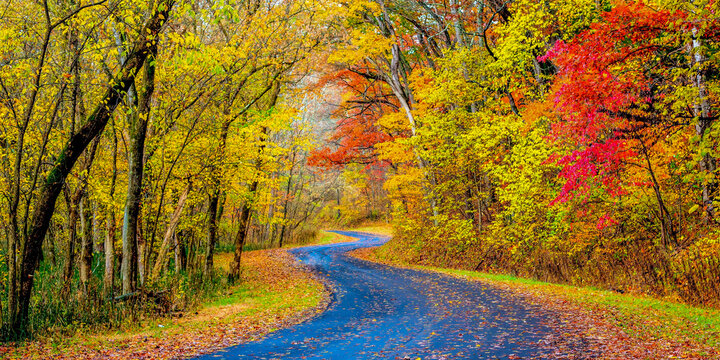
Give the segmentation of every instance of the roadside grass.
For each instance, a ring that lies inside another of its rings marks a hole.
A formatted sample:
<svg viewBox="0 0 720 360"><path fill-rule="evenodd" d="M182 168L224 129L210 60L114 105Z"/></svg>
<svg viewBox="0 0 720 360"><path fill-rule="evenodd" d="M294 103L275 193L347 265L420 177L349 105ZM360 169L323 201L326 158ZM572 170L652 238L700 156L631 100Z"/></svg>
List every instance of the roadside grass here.
<svg viewBox="0 0 720 360"><path fill-rule="evenodd" d="M500 274L492 274L473 271L414 265L402 262L387 252L384 247L355 250L352 255L360 258L390 265L441 273L453 276L479 281L511 290L519 294L528 294L534 297L562 303L569 303L602 315L602 318L623 330L627 335L639 339L662 339L678 343L686 343L702 348L717 349L720 345L720 309L702 308L637 294L625 294L588 287L578 287L567 285L549 283L536 280Z"/></svg>
<svg viewBox="0 0 720 360"><path fill-rule="evenodd" d="M49 336L11 348L0 349L0 358L15 359L51 358L58 359L103 358L108 354L121 358L143 358L162 359L184 357L203 350L229 346L241 341L258 338L278 329L299 322L324 308L327 297L325 286L311 275L293 265L291 256L279 250L249 251L243 255L242 282L226 289L216 297L197 307L171 316L144 319L137 322L130 322L110 331L90 328L78 330L72 337L55 337ZM215 256L216 269L227 271L232 260L233 253L220 253Z"/></svg>

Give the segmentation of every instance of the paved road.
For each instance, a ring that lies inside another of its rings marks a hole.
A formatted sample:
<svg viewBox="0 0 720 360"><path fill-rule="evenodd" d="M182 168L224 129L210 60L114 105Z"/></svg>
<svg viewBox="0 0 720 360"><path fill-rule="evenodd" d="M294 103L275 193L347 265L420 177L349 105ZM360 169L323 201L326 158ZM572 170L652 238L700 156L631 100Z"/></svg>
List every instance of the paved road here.
<svg viewBox="0 0 720 360"><path fill-rule="evenodd" d="M300 248L291 250L298 259L319 271L334 288L334 300L326 312L308 321L293 327L275 332L259 341L242 344L197 359L452 359L592 358L583 354L583 340L570 336L566 338L558 334L556 314L535 305L526 303L509 293L478 283L432 273L390 267L363 261L344 255L347 250L380 245L388 239L369 234L353 232L338 232L357 238L356 242ZM558 353L559 349L570 350L578 355Z"/></svg>

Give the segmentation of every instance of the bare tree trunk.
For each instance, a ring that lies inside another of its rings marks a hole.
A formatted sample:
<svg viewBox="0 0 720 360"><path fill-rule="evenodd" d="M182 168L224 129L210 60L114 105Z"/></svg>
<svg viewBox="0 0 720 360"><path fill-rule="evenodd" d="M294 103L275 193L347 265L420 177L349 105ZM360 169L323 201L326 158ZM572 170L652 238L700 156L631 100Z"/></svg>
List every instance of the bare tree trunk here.
<svg viewBox="0 0 720 360"><path fill-rule="evenodd" d="M650 158L648 150L644 142L640 140L648 171L652 181L654 193L655 193L658 206L659 217L661 222L661 235L664 247L667 248L677 245L676 236L676 232L673 225L672 217L665 204L661 192L659 183L656 178Z"/></svg>
<svg viewBox="0 0 720 360"><path fill-rule="evenodd" d="M101 237L101 232L100 228L101 228L99 217L100 216L99 212L98 203L97 201L91 201L92 206L91 223L92 228L93 248L93 252L98 253L102 252L102 246L99 240Z"/></svg>
<svg viewBox="0 0 720 360"><path fill-rule="evenodd" d="M89 225L87 219L89 209L87 205L87 192L88 178L100 139L96 138L91 147L86 153L85 161L83 165L84 175L82 176L73 196L65 199L69 210L69 217L70 237L68 245L68 251L65 265L63 295L67 295L70 291L72 276L74 271L75 253L75 247L78 236L77 223L80 219L80 254L81 258L80 269L80 274L81 284L83 288L83 295L86 295L85 287L92 264L85 266L85 257L89 255L91 263L92 257L92 242L89 238ZM91 248L88 254L84 253L88 244Z"/></svg>
<svg viewBox="0 0 720 360"><path fill-rule="evenodd" d="M186 230L181 232L182 236L188 239L187 253L186 260L186 267L188 271L197 272L198 268L199 268L197 258L197 250L199 246L194 231L190 230Z"/></svg>
<svg viewBox="0 0 720 360"><path fill-rule="evenodd" d="M175 260L175 272L180 273L184 269L183 248L181 245L181 241L177 233L173 233L173 237L174 256Z"/></svg>
<svg viewBox="0 0 720 360"><path fill-rule="evenodd" d="M460 21L460 17L458 13L459 5L457 0L451 0L450 3L451 9L451 13L454 17L453 22L455 32L456 42L458 47L464 47L466 43L464 37L464 30ZM465 71L466 75L468 73ZM462 70L466 70L465 68ZM462 65L465 66L465 64Z"/></svg>
<svg viewBox="0 0 720 360"><path fill-rule="evenodd" d="M229 278L230 281L236 281L240 278L241 272L241 259L245 242L246 241L249 227L251 211L252 211L249 200L242 206L239 223L239 228L234 239L235 249L233 261L231 264ZM253 182L249 187L252 195L257 187L257 182Z"/></svg>
<svg viewBox="0 0 720 360"><path fill-rule="evenodd" d="M285 200L283 208L283 222L279 236L278 247L282 248L286 234L287 224L287 219L289 210L290 202L290 192L292 188L292 184L295 166L295 161L297 154L297 149L293 148L292 152L291 165L289 171L285 194Z"/></svg>
<svg viewBox="0 0 720 360"><path fill-rule="evenodd" d="M10 216L11 234L8 258L9 274L8 272L9 286L8 297L9 319L12 330L18 334L22 331L21 326L16 326L24 321L23 310L22 288L18 288L18 282L23 283L22 275L18 280L18 265L22 266L22 262L18 264L18 251L22 248L21 244L22 240L18 223L18 211L21 193L21 174L25 143L25 137L29 123L32 117L40 86L41 75L43 71L52 31L49 16L46 15L45 20L47 28L43 37L43 41L34 76L33 85L30 89L28 97L28 102L19 127L16 141L13 183L11 189L12 198L9 211ZM46 2L44 10L48 10Z"/></svg>
<svg viewBox="0 0 720 360"><path fill-rule="evenodd" d="M248 187L250 197L243 205L240 217L240 226L237 234L235 238L235 250L233 262L231 264L230 274L229 279L232 281L239 279L241 268L241 258L244 244L246 243L252 210L251 201L253 200L259 184L259 182L256 177ZM263 142L258 149L258 156L255 162L255 171L257 172L261 171L262 163L262 154L264 153L265 143ZM278 91L276 91L273 99L271 102L271 106L273 106L277 100ZM261 137L266 136L268 129L263 126L261 133Z"/></svg>
<svg viewBox="0 0 720 360"><path fill-rule="evenodd" d="M165 266L167 261L167 256L170 249L171 241L176 228L179 222L181 215L183 209L188 196L192 188L192 182L188 181L188 184L184 191L179 198L178 203L167 228L155 263L153 269L151 279L155 280L159 278L161 272Z"/></svg>
<svg viewBox="0 0 720 360"><path fill-rule="evenodd" d="M539 92L540 98L544 97L545 93L545 81L542 76L542 70L540 65L536 58L532 58L533 64L533 70Z"/></svg>
<svg viewBox="0 0 720 360"><path fill-rule="evenodd" d="M77 233L78 211L79 204L82 199L82 193L79 188L78 190L72 197L68 196L66 198L66 202L68 209L68 228L69 234L64 264L63 277L63 282L62 295L64 298L68 296L71 290L72 278L74 270L75 256L75 247L77 240Z"/></svg>
<svg viewBox="0 0 720 360"><path fill-rule="evenodd" d="M210 197L208 207L207 217L208 225L208 244L205 256L205 265L204 272L205 276L209 276L212 272L213 268L213 255L216 242L217 232L217 217L219 198L219 194L213 193Z"/></svg>
<svg viewBox="0 0 720 360"><path fill-rule="evenodd" d="M341 218L342 214L341 207L342 193L340 188L339 186L336 190L336 201L337 209L336 220L338 220Z"/></svg>
<svg viewBox="0 0 720 360"><path fill-rule="evenodd" d="M407 97L400 81L399 76L400 50L398 44L393 44L392 49L393 59L392 57L390 84L393 91L401 106L405 112L410 124L412 137L416 136L417 132L416 121L412 112L411 103L412 100ZM437 182L425 159L418 153L417 149L413 149L417 162L418 167L424 172L426 178L432 187L436 186ZM424 192L430 204L433 215L433 221L436 227L438 223L437 218L439 214L437 202L432 190L427 185L423 185Z"/></svg>
<svg viewBox="0 0 720 360"><path fill-rule="evenodd" d="M108 212L108 217L106 221L106 231L104 243L105 266L103 286L103 297L106 299L112 299L114 296L114 267L115 263L114 254L115 226L115 215L112 209Z"/></svg>
<svg viewBox="0 0 720 360"><path fill-rule="evenodd" d="M240 227L235 239L235 250L233 262L232 262L229 276L230 282L239 279L241 268L241 257L244 245L247 239L252 209L251 202L253 201L259 184L257 175L249 186L249 190L250 196L243 206L240 218ZM262 168L262 156L264 152L268 129L267 127L263 127L261 131L260 138L262 142L258 147L257 158L255 162L255 171L260 172ZM269 109L276 105L281 87L279 83L272 83L256 100L260 99L266 91L274 88L268 103Z"/></svg>
<svg viewBox="0 0 720 360"><path fill-rule="evenodd" d="M80 207L79 211L81 223L81 251L80 274L80 278L83 294L86 298L88 294L88 288L91 274L93 255L93 237L90 219L91 214L88 203L87 195L80 203Z"/></svg>
<svg viewBox="0 0 720 360"><path fill-rule="evenodd" d="M265 225L264 232L267 241L270 247L274 246L275 242L275 228L273 225L273 219L275 215L276 202L277 192L277 188L274 186L270 186L270 202L268 208L267 217L268 221ZM278 176L278 172L274 171L271 176L272 181L274 183Z"/></svg>
<svg viewBox="0 0 720 360"><path fill-rule="evenodd" d="M147 243L143 230L142 223L142 217L138 217L137 226L137 259L137 278L139 282L139 287L143 287L145 284L147 269L148 254Z"/></svg>
<svg viewBox="0 0 720 360"><path fill-rule="evenodd" d="M17 226L13 226L14 228L10 230L11 234L10 236L7 256L8 270L8 309L9 323L11 324L16 320L14 320L17 315L17 306L18 298L17 300L18 290L17 271L18 267L17 260L17 255L18 251L17 246L19 239ZM16 218L17 215L12 215L12 218Z"/></svg>
<svg viewBox="0 0 720 360"><path fill-rule="evenodd" d="M398 100L409 122L412 137L417 136L417 124L412 109L413 99L411 90L406 87L401 79L401 64L403 60L400 47L397 43L392 43L391 52L390 73L385 75L386 81L390 86L393 93ZM436 186L437 181L426 160L419 153L417 149L413 148L418 167L422 170L427 180L432 187ZM423 183L423 191L430 204L433 215L433 221L436 227L438 224L438 213L439 215L437 200L434 195L432 189ZM380 4L383 11L383 22L389 36L395 36L395 31L392 27L390 19L384 1L381 1ZM445 35L448 47L452 47L452 41L446 27L442 30ZM433 16L438 16L423 1L416 2L423 7ZM437 24L442 24L442 20L436 17ZM403 79L407 76L404 72L402 75Z"/></svg>
<svg viewBox="0 0 720 360"><path fill-rule="evenodd" d="M88 229L90 236L90 242L92 246L92 253L99 253L102 249L98 240L100 237L100 230L98 216L98 211L97 202L88 198L87 207L87 213Z"/></svg>

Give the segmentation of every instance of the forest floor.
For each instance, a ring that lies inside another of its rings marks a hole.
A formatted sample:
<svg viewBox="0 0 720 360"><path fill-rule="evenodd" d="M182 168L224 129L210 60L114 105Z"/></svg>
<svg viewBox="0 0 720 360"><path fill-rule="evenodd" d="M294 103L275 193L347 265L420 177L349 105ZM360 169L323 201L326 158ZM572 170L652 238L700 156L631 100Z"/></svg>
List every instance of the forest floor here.
<svg viewBox="0 0 720 360"><path fill-rule="evenodd" d="M146 319L139 323L112 332L96 330L79 331L69 337L47 335L30 342L11 347L0 345L0 359L165 359L184 358L230 346L246 341L261 338L269 333L304 321L323 311L329 302L329 292L317 276L298 263L286 250L273 249L249 251L243 254L242 282L228 289L219 297L179 316ZM335 233L321 232L316 242L305 245L324 244L347 241L351 239ZM233 253L220 253L215 256L215 267L227 271L232 260Z"/></svg>
<svg viewBox="0 0 720 360"><path fill-rule="evenodd" d="M360 259L392 266L444 274L485 284L511 292L533 304L539 304L562 315L561 323L573 330L568 332L566 336L582 336L590 341L590 347L599 351L605 359L720 359L720 310L696 307L636 294L626 294L586 287L577 287L543 282L510 276L444 268L421 266L399 262L376 247L353 250L350 255ZM384 235L390 230L383 230Z"/></svg>

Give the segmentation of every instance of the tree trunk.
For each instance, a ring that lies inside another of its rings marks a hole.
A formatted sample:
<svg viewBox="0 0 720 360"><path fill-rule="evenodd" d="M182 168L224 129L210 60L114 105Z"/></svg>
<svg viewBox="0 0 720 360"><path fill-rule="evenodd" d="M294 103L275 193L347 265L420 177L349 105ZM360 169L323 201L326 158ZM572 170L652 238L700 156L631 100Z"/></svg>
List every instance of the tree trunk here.
<svg viewBox="0 0 720 360"><path fill-rule="evenodd" d="M112 299L114 296L114 269L115 261L114 256L115 224L115 215L112 209L109 212L106 225L106 231L104 243L105 267L103 283L103 297L106 299Z"/></svg>
<svg viewBox="0 0 720 360"><path fill-rule="evenodd" d="M135 290L136 286L135 268L138 264L135 259L143 261L144 251L140 252L137 248L138 226L138 218L140 213L145 141L150 111L150 103L155 87L155 61L158 49L157 40L148 47L149 54L145 66L145 76L144 87L139 96L138 107L134 114L130 128L130 143L128 163L129 170L128 179L128 189L124 214L122 238L123 242L123 260L122 264L123 286L123 293L127 294ZM140 281L144 281L144 275Z"/></svg>
<svg viewBox="0 0 720 360"><path fill-rule="evenodd" d="M268 207L267 218L268 220L263 231L264 233L265 239L269 245L270 248L275 245L274 219L275 215L275 210L277 203L276 199L277 197L277 187L273 186L270 186L270 201ZM275 183L278 176L278 172L274 171L271 176L271 181Z"/></svg>
<svg viewBox="0 0 720 360"><path fill-rule="evenodd" d="M84 262L86 256L90 256L90 263L92 259L92 249L90 247L89 255L84 253L87 245L92 246L92 241L88 239L89 235L89 225L87 219L89 209L87 205L87 182L99 142L97 138L93 143L86 156L83 168L85 175L82 176L73 196L65 199L69 210L69 218L70 235L64 273L64 280L63 295L69 294L75 263L75 247L78 241L78 234L77 223L80 219L80 274L83 295L86 295L85 286L89 276L91 264L86 266Z"/></svg>
<svg viewBox="0 0 720 360"><path fill-rule="evenodd" d="M208 219L208 244L205 256L205 265L204 272L205 276L209 276L212 272L213 268L213 255L217 234L217 216L219 199L220 195L216 192L210 195L207 215Z"/></svg>
<svg viewBox="0 0 720 360"><path fill-rule="evenodd" d="M693 28L692 31L693 38L692 45L693 57L695 64L698 68L698 72L693 80L698 92L698 99L694 106L694 114L697 119L696 127L696 133L700 140L700 148L705 147L704 141L706 130L710 128L712 121L711 112L705 81L705 70L702 66L706 59L700 50L701 44L697 36L697 29ZM715 211L713 201L717 185L714 179L714 173L716 169L716 162L714 157L709 153L701 156L699 164L701 171L706 174L705 178L702 183L702 199L705 212L705 217L706 221L714 220Z"/></svg>
<svg viewBox="0 0 720 360"><path fill-rule="evenodd" d="M399 101L410 123L411 133L414 138L417 133L416 121L412 112L411 104L412 100L406 95L399 77L400 49L397 44L393 44L392 49L392 55L391 74L389 80L393 93ZM418 167L422 170L431 186L435 187L437 182L433 173L429 168L427 161L418 153L417 149L413 149L416 158ZM436 198L432 190L427 185L423 185L424 192L429 201L433 215L434 226L438 226L438 219L439 212Z"/></svg>
<svg viewBox="0 0 720 360"><path fill-rule="evenodd" d="M136 239L137 243L137 254L136 258L137 264L136 263L137 278L139 282L139 287L142 288L145 284L147 269L148 254L147 243L145 236L143 232L142 223L142 218L138 216L137 227L137 235Z"/></svg>
<svg viewBox="0 0 720 360"><path fill-rule="evenodd" d="M12 226L15 228L10 230L11 234L9 241L7 258L8 268L8 310L9 321L11 325L17 316L18 289L17 272L18 267L17 260L17 255L18 251L17 246L19 239L17 230L17 226ZM11 217L16 219L16 214ZM2 320L0 317L0 323Z"/></svg>
<svg viewBox="0 0 720 360"><path fill-rule="evenodd" d="M240 267L243 248L247 238L249 227L249 222L252 210L251 203L257 190L259 183L256 176L255 178L248 188L250 196L248 200L243 205L240 218L240 227L235 239L235 250L234 259L231 265L230 280L233 281L239 279L241 267ZM261 157L264 151L265 146L264 142L258 147L258 157L255 163L255 171L257 172L261 171L262 161ZM261 133L261 137L267 135L268 128L263 127ZM277 99L277 92L271 104L274 106L274 104Z"/></svg>
<svg viewBox="0 0 720 360"><path fill-rule="evenodd" d="M287 219L289 210L290 202L290 192L292 188L292 182L294 173L297 150L293 148L291 161L290 165L291 164L288 175L288 182L286 186L285 195L285 202L283 208L283 222L279 236L278 247L282 248L286 234L287 226Z"/></svg>
<svg viewBox="0 0 720 360"><path fill-rule="evenodd" d="M250 201L246 201L241 210L239 223L239 227L234 240L235 249L233 261L231 264L229 279L232 282L239 280L241 272L241 260L243 249L248 234L250 215L252 210ZM257 182L255 181L250 185L249 189L253 195L257 187Z"/></svg>
<svg viewBox="0 0 720 360"><path fill-rule="evenodd" d="M83 294L87 299L88 289L91 274L93 255L93 237L90 218L91 216L89 204L86 196L80 203L80 207L79 211L81 223L81 247L80 278Z"/></svg>
<svg viewBox="0 0 720 360"><path fill-rule="evenodd" d="M22 248L20 230L18 224L18 211L21 194L21 174L23 158L25 151L25 137L34 109L40 87L41 76L43 71L47 53L50 42L51 32L49 18L46 16L47 28L44 35L40 54L34 76L33 84L30 88L28 98L28 104L23 115L22 122L19 127L16 142L13 181L11 189L12 198L9 210L11 228L8 261L9 272L8 276L9 282L8 297L9 321L12 331L19 335L20 327L15 325L25 321L26 316L23 316L22 299L22 274L18 280L18 267L23 265L22 261L18 265L18 251ZM47 11L47 2L44 7Z"/></svg>
<svg viewBox="0 0 720 360"><path fill-rule="evenodd" d="M181 214L190 191L192 187L192 182L189 181L187 186L184 191L180 196L178 203L166 230L156 261L153 268L151 279L153 280L157 280L167 261L167 256L170 249L171 241L176 228L180 220Z"/></svg>
<svg viewBox="0 0 720 360"><path fill-rule="evenodd" d="M649 175L652 182L654 191L658 205L659 216L661 223L661 235L663 242L663 246L666 248L677 245L676 234L673 224L672 216L665 205L659 183L657 179L650 159L649 152L642 138L640 141L643 154L645 158Z"/></svg>
<svg viewBox="0 0 720 360"><path fill-rule="evenodd" d="M101 237L99 214L98 204L97 201L92 201L92 217L91 215L92 223L93 250L96 253L100 253L102 250L101 244L99 240Z"/></svg>
<svg viewBox="0 0 720 360"><path fill-rule="evenodd" d="M106 223L106 231L104 243L105 267L103 283L103 297L106 299L114 299L114 285L115 249L114 244L116 232L115 213L112 203L108 208L108 213ZM117 177L117 138L113 124L113 141L112 156L113 174L111 178L109 195L112 202L114 201L115 186Z"/></svg>
<svg viewBox="0 0 720 360"><path fill-rule="evenodd" d="M249 190L250 196L243 206L240 218L240 227L235 239L235 249L234 258L231 266L229 278L231 282L239 279L241 267L240 267L243 248L247 238L252 209L251 204L259 183L257 175L249 186ZM262 164L262 156L264 152L268 129L267 127L262 127L260 136L262 143L258 146L257 158L255 162L255 171L260 173ZM276 105L281 87L279 83L273 82L258 96L253 101L257 101L268 91L274 88L268 103L268 108L272 108ZM248 105L243 109L249 109ZM275 77L279 76L279 72Z"/></svg>
<svg viewBox="0 0 720 360"><path fill-rule="evenodd" d="M26 329L30 303L30 298L34 282L34 273L38 266L42 250L42 244L55 209L55 205L67 177L80 156L95 137L101 133L122 97L126 93L149 54L149 47L152 42L146 39L151 38L157 38L168 16L174 0L161 0L153 14L141 31L142 36L136 40L132 51L94 110L79 131L71 136L65 148L58 156L46 179L39 196L35 204L26 244L23 250L18 301L18 311L12 322L12 331L19 335L24 335Z"/></svg>
<svg viewBox="0 0 720 360"><path fill-rule="evenodd" d="M174 254L175 262L175 272L180 273L185 267L183 255L184 255L184 250L182 245L181 247L181 241L179 236L174 232L173 237Z"/></svg>
<svg viewBox="0 0 720 360"><path fill-rule="evenodd" d="M75 259L75 246L77 242L77 225L79 214L78 209L80 201L82 201L82 193L79 188L73 197L66 197L66 201L69 213L68 214L68 228L69 234L63 272L63 282L62 295L64 299L69 295L71 288Z"/></svg>

